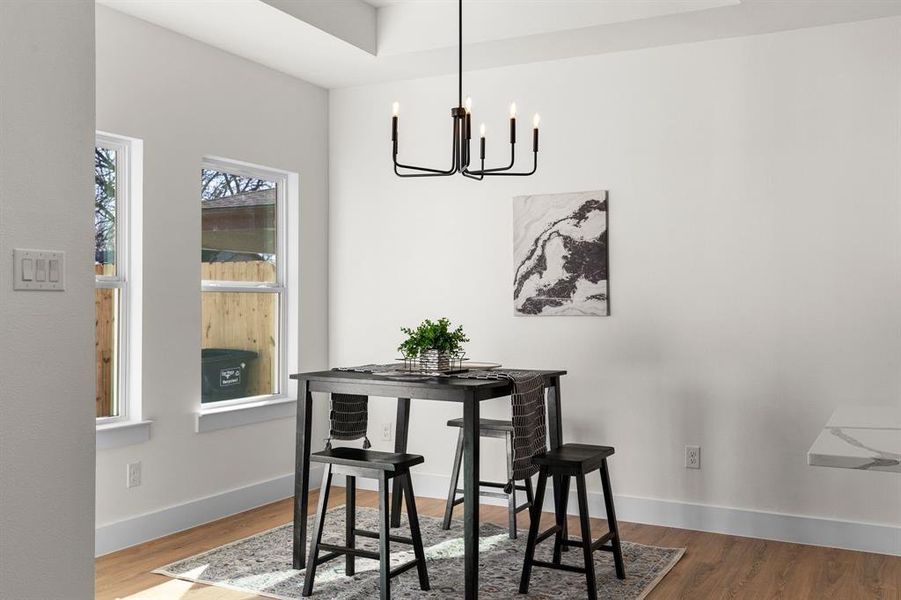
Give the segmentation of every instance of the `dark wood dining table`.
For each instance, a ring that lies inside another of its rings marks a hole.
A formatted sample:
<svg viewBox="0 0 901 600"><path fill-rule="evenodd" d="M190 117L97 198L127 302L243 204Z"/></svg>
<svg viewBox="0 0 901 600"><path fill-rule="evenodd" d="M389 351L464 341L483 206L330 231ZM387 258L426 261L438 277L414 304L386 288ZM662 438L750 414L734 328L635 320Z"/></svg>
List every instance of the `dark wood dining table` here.
<svg viewBox="0 0 901 600"><path fill-rule="evenodd" d="M464 495L464 561L465 599L478 598L479 471L480 441L479 427L481 402L511 395L512 382L501 379L474 379L451 377L396 377L367 373L331 370L290 375L298 384L298 402L296 422L296 459L294 501L293 568L304 569L306 561L312 414L313 406L313 392L353 394L398 399L394 452L406 452L410 421L410 402L415 399L461 403L463 407L464 456L463 461ZM562 445L562 425L560 379L567 372L562 370L539 371L546 378L548 443L552 450ZM392 527L400 525L401 493L396 484L392 496ZM568 478L554 484L554 495L568 494Z"/></svg>

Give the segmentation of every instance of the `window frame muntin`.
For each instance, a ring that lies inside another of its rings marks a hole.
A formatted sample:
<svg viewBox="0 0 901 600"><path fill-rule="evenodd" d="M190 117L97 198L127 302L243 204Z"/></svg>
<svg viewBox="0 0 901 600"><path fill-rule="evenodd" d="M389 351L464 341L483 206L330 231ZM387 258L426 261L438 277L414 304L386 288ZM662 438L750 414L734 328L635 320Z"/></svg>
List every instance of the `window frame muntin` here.
<svg viewBox="0 0 901 600"><path fill-rule="evenodd" d="M119 414L95 418L96 426L100 426L123 422L130 419L129 377L131 316L129 298L130 235L131 161L131 143L126 139L100 132L95 132L95 147L116 151L116 188L115 192L116 228L116 275L95 275L95 289L118 289L117 316L117 342L115 362L116 374L116 404Z"/></svg>
<svg viewBox="0 0 901 600"><path fill-rule="evenodd" d="M288 197L289 173L280 170L219 157L204 157L201 161L201 170L213 170L246 177L270 181L276 184L276 282L211 280L201 279L201 295L206 292L260 293L277 293L278 307L277 344L278 358L276 362L277 372L278 392L199 404L202 411L230 407L237 407L245 405L289 398L288 387L288 303L289 299L288 264Z"/></svg>

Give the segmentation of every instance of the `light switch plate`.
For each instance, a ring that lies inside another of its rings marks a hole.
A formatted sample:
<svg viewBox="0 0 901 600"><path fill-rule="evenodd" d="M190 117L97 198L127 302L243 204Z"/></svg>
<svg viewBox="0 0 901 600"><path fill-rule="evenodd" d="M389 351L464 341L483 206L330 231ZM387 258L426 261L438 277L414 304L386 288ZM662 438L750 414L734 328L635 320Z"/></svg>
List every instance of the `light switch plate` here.
<svg viewBox="0 0 901 600"><path fill-rule="evenodd" d="M14 249L13 254L14 273L13 290L38 291L63 291L65 287L65 253L61 251L20 249Z"/></svg>

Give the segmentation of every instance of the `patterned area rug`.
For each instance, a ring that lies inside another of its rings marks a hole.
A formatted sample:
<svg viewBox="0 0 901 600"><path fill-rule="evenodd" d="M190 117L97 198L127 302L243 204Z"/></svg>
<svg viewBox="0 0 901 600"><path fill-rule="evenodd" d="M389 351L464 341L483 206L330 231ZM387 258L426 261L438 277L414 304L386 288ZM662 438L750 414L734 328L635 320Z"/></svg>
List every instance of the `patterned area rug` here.
<svg viewBox="0 0 901 600"><path fill-rule="evenodd" d="M300 599L305 572L291 568L292 524L287 524L170 564L152 572L184 580L228 588L283 600ZM545 600L581 599L586 597L584 575L534 567L528 596L519 596L518 591L526 536L524 532L515 540L508 540L507 529L491 524L483 524L480 531L480 598L488 600L507 600L518 597ZM462 523L456 520L449 531L442 531L440 519L420 515L431 588L427 593L420 590L415 568L392 580L392 597L400 599L427 599L457 600L463 597L463 550ZM623 582L615 577L612 556L609 552L595 552L599 598L620 600L639 600L647 595L683 555L684 549L665 548L622 542L627 577ZM318 566L313 598L341 600L370 600L378 597L378 561L359 558L356 563L357 574L352 578L344 575L344 557ZM323 541L343 545L344 508L334 508L328 512ZM378 531L378 512L374 508L357 509L357 528ZM396 543L391 545L393 566L413 559L412 548ZM536 559L551 561L552 540L537 546ZM579 565L583 553L572 550L564 555L564 562ZM358 547L377 550L377 540L358 538Z"/></svg>

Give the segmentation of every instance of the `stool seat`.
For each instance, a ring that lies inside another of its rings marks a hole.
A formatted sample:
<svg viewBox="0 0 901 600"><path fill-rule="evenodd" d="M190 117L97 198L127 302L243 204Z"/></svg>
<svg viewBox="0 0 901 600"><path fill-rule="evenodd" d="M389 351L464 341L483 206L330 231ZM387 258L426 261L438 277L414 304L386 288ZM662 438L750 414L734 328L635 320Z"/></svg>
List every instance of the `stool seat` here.
<svg viewBox="0 0 901 600"><path fill-rule="evenodd" d="M625 569L607 462L607 458L615 453L612 447L581 444L566 444L533 459L540 472L534 502L531 511L531 520L519 590L522 595L528 593L532 568L537 567L581 573L585 574L588 600L598 600L596 571L593 556L595 551L601 550L613 553L615 573L618 579L625 579ZM609 531L597 539L593 539L589 515L586 474L599 470L602 487ZM567 506L571 478L576 479L581 539L571 541L567 532ZM554 477L555 507L555 525L539 534L541 511L548 480ZM535 547L551 536L555 537L552 561L535 560ZM562 563L562 551L574 547L582 548L584 567Z"/></svg>
<svg viewBox="0 0 901 600"><path fill-rule="evenodd" d="M512 420L479 419L479 436L485 438L504 439L506 447L507 481L501 482L480 480L476 493L480 496L486 496L507 500L508 507L509 539L517 539L517 514L532 507L533 494L531 478L527 477L518 485L513 479L513 459L514 429ZM459 429L455 455L442 528L446 530L450 530L454 507L465 501L465 490L458 487L460 470L464 451L464 419L456 418L448 421L447 426ZM516 491L525 491L527 500L523 505L517 505Z"/></svg>
<svg viewBox="0 0 901 600"><path fill-rule="evenodd" d="M430 589L425 556L409 468L424 462L422 455L383 452L356 448L339 447L325 449L310 456L311 462L324 463L324 470L301 596L308 597L312 595L318 566L341 556L345 557L345 576L355 576L357 557L379 561L379 600L391 600L390 580L415 567L418 573L421 590L426 591ZM323 541L323 534L333 474L345 474L345 546ZM358 477L374 478L378 483L379 532L356 528L356 489ZM389 484L392 480L399 485L406 503L410 534L409 538L390 534ZM390 546L391 542L412 545L415 559L391 568ZM358 537L377 539L379 543L378 552L357 547L356 541Z"/></svg>
<svg viewBox="0 0 901 600"><path fill-rule="evenodd" d="M552 472L556 469L562 469L568 471L582 473L589 473L598 469L606 458L614 454L614 448L612 447L583 444L564 444L558 448L541 455L534 457L533 461L536 465L548 467Z"/></svg>
<svg viewBox="0 0 901 600"><path fill-rule="evenodd" d="M506 420L484 419L480 419L479 424L480 432L492 431L501 432L513 432L513 426L512 421ZM447 427L453 427L462 428L464 425L462 418L448 420Z"/></svg>
<svg viewBox="0 0 901 600"><path fill-rule="evenodd" d="M424 463L424 457L416 454L394 453L343 447L336 447L311 454L310 458L311 462L323 463L348 467L363 468L391 472L398 472L407 471L413 466Z"/></svg>

